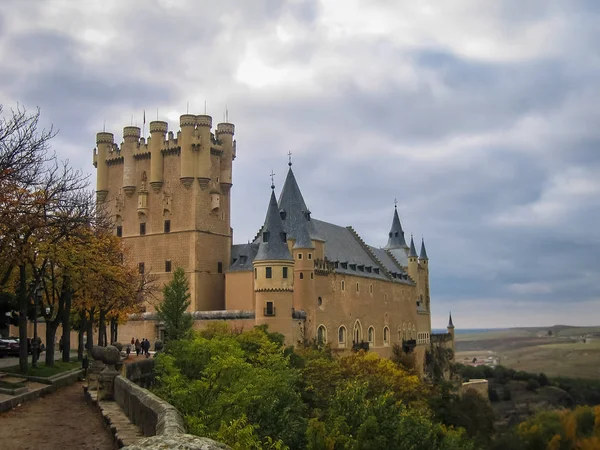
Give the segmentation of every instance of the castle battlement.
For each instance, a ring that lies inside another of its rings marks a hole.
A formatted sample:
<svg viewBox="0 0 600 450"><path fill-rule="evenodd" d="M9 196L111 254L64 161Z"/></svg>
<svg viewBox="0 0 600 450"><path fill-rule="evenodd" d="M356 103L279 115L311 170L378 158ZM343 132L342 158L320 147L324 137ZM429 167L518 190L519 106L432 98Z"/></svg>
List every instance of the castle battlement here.
<svg viewBox="0 0 600 450"><path fill-rule="evenodd" d="M96 134L96 147L93 152L93 163L97 170L97 198L101 201L106 198L109 182L108 166L123 165L123 179L122 188L128 196L135 192L136 180L136 166L139 161L150 159L150 171L149 182L155 192L159 192L164 182L164 156L180 158L180 182L188 189L196 179L202 189L206 189L212 181L220 185L224 193L228 193L232 183L231 178L232 162L235 158L236 146L233 137L236 127L230 123L219 123L212 132L212 117L208 115L185 114L180 116L180 129L176 134L169 130L168 122L162 121L152 121L149 125L150 137L144 137L139 127L127 126L123 128L123 141L120 146L115 143L114 134L104 131Z"/></svg>

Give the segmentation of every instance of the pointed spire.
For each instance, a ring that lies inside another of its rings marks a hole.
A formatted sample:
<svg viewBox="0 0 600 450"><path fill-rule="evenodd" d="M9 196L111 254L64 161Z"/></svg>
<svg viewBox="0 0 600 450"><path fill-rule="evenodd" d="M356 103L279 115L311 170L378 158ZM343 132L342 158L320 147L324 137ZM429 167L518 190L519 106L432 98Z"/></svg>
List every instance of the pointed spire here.
<svg viewBox="0 0 600 450"><path fill-rule="evenodd" d="M384 249L408 248L404 236L404 232L402 228L397 210L397 202L395 199L395 204L392 225L389 235L388 242Z"/></svg>
<svg viewBox="0 0 600 450"><path fill-rule="evenodd" d="M268 210L259 240L260 242L258 251L254 260L256 261L275 260L293 260L288 248L286 236L284 232L283 225L279 214L279 210L273 188L271 194Z"/></svg>
<svg viewBox="0 0 600 450"><path fill-rule="evenodd" d="M295 248L313 248L312 241L314 239L321 240L311 219L311 212L307 207L295 177L291 166L290 166L281 192L279 198L278 204L283 223L283 227L289 238L296 240Z"/></svg>
<svg viewBox="0 0 600 450"><path fill-rule="evenodd" d="M449 320L447 328L454 328L453 322L452 319L451 311L450 310L449 319Z"/></svg>
<svg viewBox="0 0 600 450"><path fill-rule="evenodd" d="M410 249L408 257L417 257L417 254L416 249L414 244L414 240L412 235L411 233Z"/></svg>
<svg viewBox="0 0 600 450"><path fill-rule="evenodd" d="M422 238L422 241L421 246L419 259L422 260L428 260L428 256L427 255L425 246L424 242L424 238Z"/></svg>

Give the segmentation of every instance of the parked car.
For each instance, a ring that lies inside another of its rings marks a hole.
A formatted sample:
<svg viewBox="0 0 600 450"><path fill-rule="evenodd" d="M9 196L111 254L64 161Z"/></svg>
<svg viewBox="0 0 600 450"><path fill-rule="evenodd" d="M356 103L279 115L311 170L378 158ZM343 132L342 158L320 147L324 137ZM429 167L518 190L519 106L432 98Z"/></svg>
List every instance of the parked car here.
<svg viewBox="0 0 600 450"><path fill-rule="evenodd" d="M0 338L0 357L9 356L19 356L19 340L12 337L8 337L6 338Z"/></svg>
<svg viewBox="0 0 600 450"><path fill-rule="evenodd" d="M9 356L19 356L20 352L20 341L19 337L9 337L5 338L0 338L0 357ZM31 338L27 338L28 355L33 353ZM41 343L40 349L40 353L45 352L45 345Z"/></svg>

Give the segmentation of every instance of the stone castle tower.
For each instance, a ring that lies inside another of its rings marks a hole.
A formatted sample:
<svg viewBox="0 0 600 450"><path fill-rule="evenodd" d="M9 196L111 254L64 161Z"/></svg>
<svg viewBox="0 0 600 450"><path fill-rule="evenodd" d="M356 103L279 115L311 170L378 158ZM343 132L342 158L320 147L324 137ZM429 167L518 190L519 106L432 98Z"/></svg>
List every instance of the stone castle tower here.
<svg viewBox="0 0 600 450"><path fill-rule="evenodd" d="M128 126L123 129L123 142L117 146L112 133L102 132L97 135L93 158L94 165L97 169L97 201L99 206L106 208L116 224L116 233L124 239L129 259L135 258L140 272L150 271L157 276L160 286L171 279L171 272L177 267L183 267L189 280L192 304L190 310L224 310L225 273L231 261L232 232L230 221L230 192L232 185L232 163L236 155L236 144L234 140L234 125L230 123L219 123L213 133L211 116L186 114L180 117L180 129L175 135L164 121L149 122L150 137L144 138L139 127Z"/></svg>

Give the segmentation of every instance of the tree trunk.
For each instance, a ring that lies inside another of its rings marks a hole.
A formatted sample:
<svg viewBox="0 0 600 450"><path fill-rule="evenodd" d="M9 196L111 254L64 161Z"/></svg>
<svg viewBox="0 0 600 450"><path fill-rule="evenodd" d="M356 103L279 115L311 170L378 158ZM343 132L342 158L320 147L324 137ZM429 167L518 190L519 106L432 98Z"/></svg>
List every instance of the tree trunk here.
<svg viewBox="0 0 600 450"><path fill-rule="evenodd" d="M46 366L50 367L54 366L55 358L55 338L58 325L57 320L53 320L46 323L46 349L45 362Z"/></svg>
<svg viewBox="0 0 600 450"><path fill-rule="evenodd" d="M19 363L21 373L26 373L28 369L28 356L27 333L27 325L28 323L27 316L28 298L26 282L26 277L27 277L25 264L19 264L19 281L18 294L19 316L19 338L20 342Z"/></svg>
<svg viewBox="0 0 600 450"><path fill-rule="evenodd" d="M93 315L94 314L90 313L90 318L86 320L86 333L87 339L86 344L86 348L88 352L92 352L91 351L93 347Z"/></svg>
<svg viewBox="0 0 600 450"><path fill-rule="evenodd" d="M99 318L98 339L98 346L106 346L105 336L106 336L105 312L101 310L99 314Z"/></svg>
<svg viewBox="0 0 600 450"><path fill-rule="evenodd" d="M111 336L111 344L117 342L118 342L118 323L116 318L111 318L110 324Z"/></svg>
<svg viewBox="0 0 600 450"><path fill-rule="evenodd" d="M78 359L80 362L83 358L84 348L84 335L86 328L86 317L85 312L81 313L80 311L79 315L80 321L79 320L78 341Z"/></svg>
<svg viewBox="0 0 600 450"><path fill-rule="evenodd" d="M65 286L65 290L64 306L62 318L63 345L62 360L64 362L70 362L70 347L71 349L70 340L70 314L72 302L72 292L71 288L70 277L65 274L63 284Z"/></svg>

